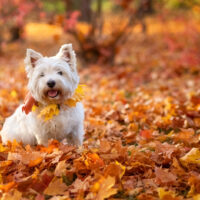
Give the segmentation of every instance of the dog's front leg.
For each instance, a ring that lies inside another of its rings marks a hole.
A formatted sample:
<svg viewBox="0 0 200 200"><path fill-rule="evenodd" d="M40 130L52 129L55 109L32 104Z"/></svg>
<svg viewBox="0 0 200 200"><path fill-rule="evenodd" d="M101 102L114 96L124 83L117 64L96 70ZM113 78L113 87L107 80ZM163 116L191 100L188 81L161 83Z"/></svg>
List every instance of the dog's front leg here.
<svg viewBox="0 0 200 200"><path fill-rule="evenodd" d="M83 124L79 124L78 126L74 128L73 133L69 134L72 136L70 137L72 138L68 139L69 143L77 146L81 146L83 142L84 131Z"/></svg>
<svg viewBox="0 0 200 200"><path fill-rule="evenodd" d="M48 137L42 136L40 135L36 135L37 144L40 145L48 146Z"/></svg>

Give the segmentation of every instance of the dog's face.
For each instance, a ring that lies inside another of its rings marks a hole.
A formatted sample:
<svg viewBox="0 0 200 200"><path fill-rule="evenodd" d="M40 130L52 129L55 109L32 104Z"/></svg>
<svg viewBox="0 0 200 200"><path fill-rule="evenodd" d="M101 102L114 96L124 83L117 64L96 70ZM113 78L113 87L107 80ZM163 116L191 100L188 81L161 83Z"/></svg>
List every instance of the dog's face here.
<svg viewBox="0 0 200 200"><path fill-rule="evenodd" d="M44 104L55 103L62 104L64 101L72 96L78 84L79 79L76 68L76 59L74 51L72 49L72 44L68 44L62 46L59 52L56 56L52 57L44 57L40 54L30 49L27 50L27 55L25 59L26 69L29 80L28 85L29 90L30 90L32 95L35 99L37 101Z"/></svg>

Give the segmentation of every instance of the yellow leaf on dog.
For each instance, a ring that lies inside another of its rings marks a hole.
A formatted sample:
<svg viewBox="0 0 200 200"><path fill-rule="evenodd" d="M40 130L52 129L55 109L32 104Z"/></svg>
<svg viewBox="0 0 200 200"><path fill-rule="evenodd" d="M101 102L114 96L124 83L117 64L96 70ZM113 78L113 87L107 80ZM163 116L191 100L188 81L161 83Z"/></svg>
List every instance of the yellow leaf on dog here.
<svg viewBox="0 0 200 200"><path fill-rule="evenodd" d="M74 95L65 102L65 104L69 106L69 107L73 107L76 106L76 103L81 101L84 97L86 89L86 86L84 85L78 85L78 86L75 91Z"/></svg>
<svg viewBox="0 0 200 200"><path fill-rule="evenodd" d="M47 106L40 111L39 117L44 117L45 122L46 121L51 119L55 116L59 114L59 110L58 105L55 104L51 104Z"/></svg>
<svg viewBox="0 0 200 200"><path fill-rule="evenodd" d="M65 106L66 105L70 107L75 107L77 102L80 102L84 97L85 92L86 90L86 86L84 85L78 85L78 86L75 91L74 95L65 102ZM55 104L51 104L43 108L40 112L38 116L45 119L43 120L46 121L47 121L51 119L55 116L59 114L59 105ZM34 105L32 107L32 111L34 112L41 106Z"/></svg>

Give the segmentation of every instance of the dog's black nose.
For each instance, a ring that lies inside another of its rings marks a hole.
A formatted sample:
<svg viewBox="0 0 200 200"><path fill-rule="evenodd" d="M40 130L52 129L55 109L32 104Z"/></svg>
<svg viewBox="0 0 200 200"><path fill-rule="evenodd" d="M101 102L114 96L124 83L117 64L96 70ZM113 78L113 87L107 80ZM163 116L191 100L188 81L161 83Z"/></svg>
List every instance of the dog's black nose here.
<svg viewBox="0 0 200 200"><path fill-rule="evenodd" d="M55 86L56 82L53 80L49 80L47 83L47 85L51 88L53 88Z"/></svg>

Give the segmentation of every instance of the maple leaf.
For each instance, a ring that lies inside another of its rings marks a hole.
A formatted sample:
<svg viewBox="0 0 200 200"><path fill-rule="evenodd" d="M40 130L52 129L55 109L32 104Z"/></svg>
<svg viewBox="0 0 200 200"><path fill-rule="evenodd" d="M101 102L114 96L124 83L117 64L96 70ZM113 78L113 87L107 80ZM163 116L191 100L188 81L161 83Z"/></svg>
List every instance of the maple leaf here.
<svg viewBox="0 0 200 200"><path fill-rule="evenodd" d="M125 172L126 168L125 166L124 166L120 163L116 161L115 163L110 163L105 169L104 174L107 178L107 176L118 177L116 178L121 179L123 176Z"/></svg>

